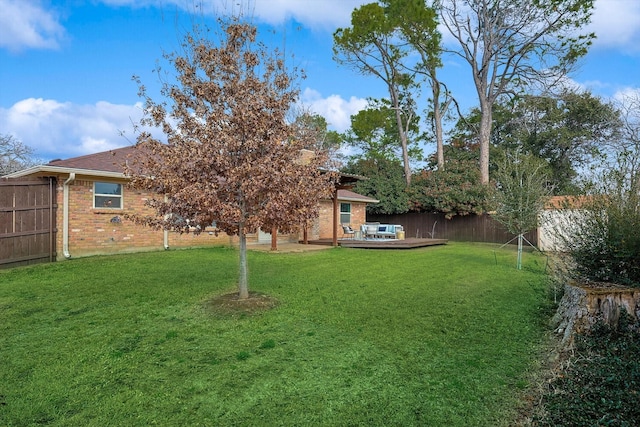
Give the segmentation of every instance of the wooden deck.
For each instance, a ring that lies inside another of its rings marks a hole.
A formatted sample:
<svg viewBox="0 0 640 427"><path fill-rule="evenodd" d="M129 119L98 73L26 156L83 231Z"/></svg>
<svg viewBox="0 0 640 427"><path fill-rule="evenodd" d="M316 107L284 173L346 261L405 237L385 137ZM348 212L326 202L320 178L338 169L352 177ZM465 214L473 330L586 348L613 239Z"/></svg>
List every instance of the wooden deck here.
<svg viewBox="0 0 640 427"><path fill-rule="evenodd" d="M414 238L408 238L403 240L395 239L367 239L363 240L347 239L338 239L338 246L353 248L374 249L407 249L447 244L448 240L444 239ZM309 241L310 244L321 245L331 245L332 243L331 239L321 239L317 240Z"/></svg>

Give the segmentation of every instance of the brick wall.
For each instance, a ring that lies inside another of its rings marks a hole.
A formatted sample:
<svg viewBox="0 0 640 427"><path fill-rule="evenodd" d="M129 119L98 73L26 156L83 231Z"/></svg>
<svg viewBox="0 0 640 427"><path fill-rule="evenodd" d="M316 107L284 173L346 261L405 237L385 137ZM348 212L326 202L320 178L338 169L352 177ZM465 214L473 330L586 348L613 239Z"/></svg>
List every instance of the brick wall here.
<svg viewBox="0 0 640 427"><path fill-rule="evenodd" d="M72 257L106 254L134 252L148 250L159 250L164 248L164 232L135 224L123 217L125 213L153 214L153 210L143 205L148 198L148 193L123 187L123 209L93 208L93 180L76 180L69 185L69 237L68 250ZM172 232L168 232L168 243L170 248L183 247L219 246L237 245L238 238L221 233L217 236L209 229L197 236L191 233L180 234ZM63 247L63 179L59 179L57 191L58 213L57 217L58 239L57 243L59 259L64 258ZM252 241L252 236L248 236L248 241Z"/></svg>
<svg viewBox="0 0 640 427"><path fill-rule="evenodd" d="M333 203L329 200L323 200L320 205L320 213L317 225L313 230L317 230L317 234L311 235L308 237L311 239L319 238L324 239L329 239L333 238ZM360 225L365 223L366 219L366 205L367 204L349 201L343 201L343 203L351 203L351 227L355 230L359 229ZM341 224L338 224L338 238L341 238L343 234ZM338 222L340 217L338 213ZM339 207L340 200L338 204Z"/></svg>
<svg viewBox="0 0 640 427"><path fill-rule="evenodd" d="M123 217L128 214L153 215L153 211L144 205L149 196L148 192L123 187L122 209L93 208L93 189L94 181L78 179L69 184L69 241L68 250L71 257L76 257L103 254L124 253L151 250L159 250L164 248L164 232L135 224ZM168 232L168 247L175 248L214 246L238 246L238 236L228 236L225 232L216 236L212 229L198 235L187 233L181 234L173 232ZM308 232L309 239L332 238L333 205L330 200L321 201L319 218ZM57 192L58 213L57 218L57 237L58 259L64 259L63 244L63 183L67 177L59 177ZM366 221L366 203L351 202L351 226L357 228ZM278 242L295 242L302 238L301 234L278 234ZM258 244L258 234L247 235L247 244ZM338 229L338 237L342 237L342 228Z"/></svg>

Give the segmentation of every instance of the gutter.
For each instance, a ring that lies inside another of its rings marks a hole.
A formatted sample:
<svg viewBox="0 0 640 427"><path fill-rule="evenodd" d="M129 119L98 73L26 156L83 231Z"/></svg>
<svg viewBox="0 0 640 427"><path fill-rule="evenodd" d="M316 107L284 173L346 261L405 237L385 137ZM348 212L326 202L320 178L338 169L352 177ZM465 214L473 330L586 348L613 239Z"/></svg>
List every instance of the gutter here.
<svg viewBox="0 0 640 427"><path fill-rule="evenodd" d="M72 258L69 250L69 185L74 181L76 176L75 172L71 172L67 180L63 184L63 254L66 259Z"/></svg>
<svg viewBox="0 0 640 427"><path fill-rule="evenodd" d="M30 175L37 175L42 176L72 174L91 176L122 179L126 179L127 177L124 173L120 172L106 171L102 171L86 169L43 165L40 165L5 175L6 178L18 178Z"/></svg>

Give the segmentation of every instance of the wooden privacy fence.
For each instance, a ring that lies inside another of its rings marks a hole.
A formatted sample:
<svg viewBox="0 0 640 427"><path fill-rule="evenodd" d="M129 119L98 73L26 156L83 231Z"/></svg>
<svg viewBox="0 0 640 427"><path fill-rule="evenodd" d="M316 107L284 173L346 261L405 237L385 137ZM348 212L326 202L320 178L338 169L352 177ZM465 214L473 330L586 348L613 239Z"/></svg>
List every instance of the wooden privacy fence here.
<svg viewBox="0 0 640 427"><path fill-rule="evenodd" d="M409 213L393 215L371 214L367 213L367 221L403 225L406 237L431 238L446 239L454 241L463 241L497 243L506 243L517 237L510 233L498 222L486 214L478 215L455 216L451 219L446 219L444 214L436 213ZM533 230L524 235L527 240L537 247L537 230ZM512 243L517 243L516 239Z"/></svg>
<svg viewBox="0 0 640 427"><path fill-rule="evenodd" d="M55 181L52 177L35 180L12 180L0 179L0 268L54 261L56 257L56 196Z"/></svg>

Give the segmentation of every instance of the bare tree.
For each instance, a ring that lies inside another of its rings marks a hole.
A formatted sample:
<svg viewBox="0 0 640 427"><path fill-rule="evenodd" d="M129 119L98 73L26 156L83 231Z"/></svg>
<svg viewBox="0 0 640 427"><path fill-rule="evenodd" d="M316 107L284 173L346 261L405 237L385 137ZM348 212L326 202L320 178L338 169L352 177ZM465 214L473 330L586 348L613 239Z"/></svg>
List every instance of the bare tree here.
<svg viewBox="0 0 640 427"><path fill-rule="evenodd" d="M622 98L618 103L622 125L621 132L621 139L619 144L615 148L619 151L624 151L628 153L629 158L636 170L640 170L640 92L637 91L624 94Z"/></svg>
<svg viewBox="0 0 640 427"><path fill-rule="evenodd" d="M577 30L590 21L594 0L557 0L549 1L527 0L436 0L435 5L440 11L443 24L460 46L452 52L469 64L478 96L481 118L479 131L481 179L483 183L489 183L489 149L492 126L492 108L498 97L516 93L523 87L534 82L551 84L567 74L578 59L586 53L594 34L576 35Z"/></svg>
<svg viewBox="0 0 640 427"><path fill-rule="evenodd" d="M133 186L149 190L158 195L146 203L155 210L156 216L130 215L135 221L153 227L185 232L198 232L214 222L219 230L239 237L239 298L248 298L247 234L256 232L260 228L270 232L275 226L282 232L294 232L318 216L319 200L333 193L332 174L323 172L320 167L326 163L326 151L316 151L314 155L301 156L302 148L312 145L314 141L306 141L285 118L298 97L298 90L293 85L296 72L287 70L282 55L257 41L256 27L234 18L229 21L219 20L219 40L215 42L201 37L197 28L185 37L182 54L171 53L164 56L177 70L177 83L164 82L162 94L172 102L155 102L138 79L140 94L145 100L146 115L141 124L161 127L168 140L165 144L145 132L138 137L136 156L127 168Z"/></svg>
<svg viewBox="0 0 640 427"><path fill-rule="evenodd" d="M313 112L306 106L298 106L292 112L292 116L290 120L295 129L295 138L310 142L313 144L305 148L312 151L320 150L329 152L329 162L326 166L327 169L338 170L342 159L342 155L339 151L342 145L342 137L337 131L328 129L328 124L325 118L321 115Z"/></svg>
<svg viewBox="0 0 640 427"><path fill-rule="evenodd" d="M12 135L6 134L4 135L0 135L0 176L14 172L34 165L39 163L34 157L34 150Z"/></svg>

